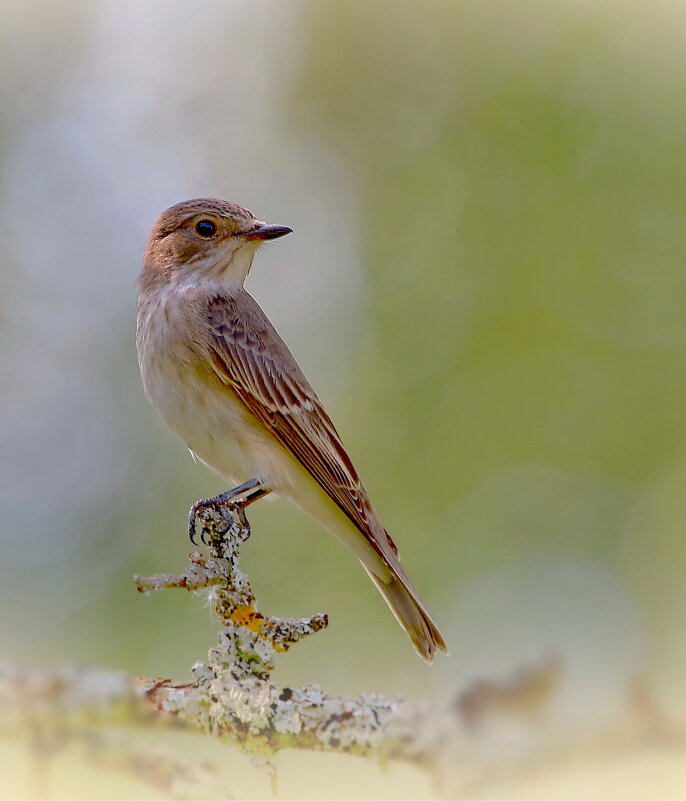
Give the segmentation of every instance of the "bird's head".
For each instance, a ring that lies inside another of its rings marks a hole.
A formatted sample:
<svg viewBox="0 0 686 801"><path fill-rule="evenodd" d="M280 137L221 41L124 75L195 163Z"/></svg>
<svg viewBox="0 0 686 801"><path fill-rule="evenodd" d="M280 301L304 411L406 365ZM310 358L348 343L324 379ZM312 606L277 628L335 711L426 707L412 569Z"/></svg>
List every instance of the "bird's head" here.
<svg viewBox="0 0 686 801"><path fill-rule="evenodd" d="M257 219L250 211L236 204L216 199L195 199L179 203L163 211L153 226L147 243L144 264L139 277L139 286L143 288L171 283L191 283L195 281L208 280L224 285L242 286L250 269L256 249L264 241L280 237L293 231L290 227L269 224Z"/></svg>

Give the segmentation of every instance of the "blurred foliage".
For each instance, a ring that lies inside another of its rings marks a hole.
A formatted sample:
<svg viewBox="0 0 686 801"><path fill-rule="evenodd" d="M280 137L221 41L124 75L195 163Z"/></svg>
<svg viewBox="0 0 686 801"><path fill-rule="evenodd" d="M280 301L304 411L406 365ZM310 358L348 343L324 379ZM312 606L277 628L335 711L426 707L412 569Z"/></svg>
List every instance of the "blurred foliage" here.
<svg viewBox="0 0 686 801"><path fill-rule="evenodd" d="M684 463L686 243L682 218L686 202L686 128L683 8L615 3L341 2L308 4L302 17L308 33L293 117L337 151L361 187L360 217L370 289L364 367L350 391L358 447L391 531L398 531L409 565L423 564L422 586L459 582L476 570L544 549L599 560L616 574L641 572L653 558L664 568L641 600L674 618L683 613L683 592L676 608L665 609L665 584L675 593L686 560L686 538L660 532L660 520L644 519L640 535L635 529L636 497ZM637 536L645 552L630 544Z"/></svg>
<svg viewBox="0 0 686 801"><path fill-rule="evenodd" d="M186 5L150 1L142 4L71 3L62 18L45 3L9 3L2 10L3 177L0 186L3 367L2 428L7 535L3 541L0 633L9 657L42 659L89 658L136 672L180 675L214 637L201 601L151 599L143 606L128 580L131 573L173 569L185 558L184 515L191 502L224 487L192 462L144 403L133 352L133 284L147 228L160 209L185 196L219 194L293 226L297 236L259 256L249 284L296 353L334 417L387 526L401 546L405 565L446 630L454 655L432 674L418 661L356 564L333 539L283 503L256 505L245 562L265 611L282 615L329 611L332 628L289 660L283 679L314 680L343 693L365 685L387 691L425 683L428 675L461 675L489 656L513 663L521 627L529 626L534 658L550 644L581 651L580 631L596 631L590 669L606 664L608 650L624 653L608 636L646 641L651 667L678 676L686 662L679 632L685 608L684 453L686 242L681 218L686 204L686 56L683 7L674 3L408 2L401 0L208 4L209 17ZM24 596L37 578L51 604ZM41 222L38 234L26 237L26 210ZM369 639L359 642L359 617L368 620Z"/></svg>
<svg viewBox="0 0 686 801"><path fill-rule="evenodd" d="M260 253L248 285L293 349L334 418L413 579L446 633L453 655L430 668L419 662L354 559L301 513L281 502L255 504L243 562L266 614L330 613L330 627L278 667L282 683L320 682L329 692L408 691L422 697L451 694L470 674L493 675L555 655L562 667L562 719L594 721L615 705L638 672L647 674L669 713L685 701L686 641L683 637L686 497L686 271L686 105L686 11L680 2L410 0L205 0L200 6L166 0L140 2L8 0L0 4L0 421L0 645L6 658L35 665L80 662L181 679L214 640L214 623L201 597L138 597L130 575L176 569L186 561L185 514L192 501L225 488L192 460L147 406L140 386L133 343L134 283L148 227L161 209L187 196L220 195L294 228L296 235Z"/></svg>

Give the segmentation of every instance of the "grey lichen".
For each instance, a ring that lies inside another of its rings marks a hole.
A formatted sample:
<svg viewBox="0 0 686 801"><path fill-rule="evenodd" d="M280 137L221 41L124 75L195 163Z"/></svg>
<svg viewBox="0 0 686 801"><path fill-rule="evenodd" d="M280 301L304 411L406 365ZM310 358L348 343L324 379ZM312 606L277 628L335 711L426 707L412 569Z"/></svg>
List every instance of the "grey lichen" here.
<svg viewBox="0 0 686 801"><path fill-rule="evenodd" d="M542 760L597 759L598 749L615 760L617 753L630 753L650 739L683 749L686 729L663 710L645 681L631 685L629 713L621 728L610 721L607 729L591 738L571 732L563 740L550 739L544 721L551 713L550 699L557 694L563 665L556 655L509 676L480 677L460 692L450 705L436 707L361 693L358 697L337 697L312 684L290 689L271 680L277 655L327 625L326 615L289 619L271 618L260 614L247 578L239 569L239 547L250 534L244 515L234 508L207 507L200 514L210 553L206 558L194 551L183 575L161 574L136 580L141 593L172 587L207 591L220 623L218 641L206 660L193 665L189 682L132 678L121 672L86 668L35 670L0 662L0 738L23 740L28 746L38 784L44 785L55 757L66 752L79 753L88 764L125 773L175 799L228 797L215 765L155 749L134 740L135 733L146 728L195 729L239 747L275 781L274 757L282 748L336 752L372 758L378 762L401 761L424 769L444 796L474 797L491 789L541 766Z"/></svg>
<svg viewBox="0 0 686 801"><path fill-rule="evenodd" d="M661 771L665 755L678 760L686 747L686 727L680 714L664 707L646 677L638 677L626 689L626 706L593 730L572 728L551 739L549 726L540 724L541 717L554 714L551 703L561 676L561 660L553 658L505 677L479 678L460 693L451 707L405 703L398 705L385 729L377 727L372 713L372 735L366 748L360 748L357 735L378 698L363 695L358 699L332 699L314 687L282 691L304 714L305 721L280 705L271 718L275 736L290 747L315 750L344 750L376 758L408 762L426 769L442 797L483 798L502 797L504 787L520 788L511 795L522 796L519 782L542 771L549 776L557 769L601 767L604 781L606 767L622 765L640 756L648 744L660 748L657 763ZM119 671L75 667L36 669L0 662L0 738L26 744L33 768L33 798L58 797L51 786L52 764L63 754L77 755L91 768L125 774L169 798L183 799L236 797L226 790L216 758L190 759L184 745L171 751L150 746L150 739L138 737L147 730L191 729L207 716L207 688L195 693L192 685L205 687L214 680L214 670L204 663L195 666L193 685L134 679ZM274 777L272 751L249 750L254 764L265 769ZM340 709L358 719L352 729L340 726L333 731L342 738L339 743L328 729L341 723L336 717ZM319 724L327 713L332 720L319 740L309 725L308 710ZM233 724L247 745L254 736L237 718ZM219 707L219 726L210 734L226 735L226 712ZM155 710L149 701L150 695L170 711ZM245 679L255 689L272 684ZM514 723L524 739L512 740ZM244 683L237 682L230 692L239 694ZM258 725L256 741L261 742L261 729ZM198 708L193 710L189 692ZM270 706L266 692L263 705ZM345 739L352 730L355 739Z"/></svg>
<svg viewBox="0 0 686 801"><path fill-rule="evenodd" d="M137 588L142 592L174 587L195 590L209 588L211 605L221 623L217 646L211 649L206 662L197 662L192 669L192 682L180 684L165 680L145 682L147 695L158 709L173 713L186 722L217 738L235 743L245 751L260 758L269 757L284 748L338 751L362 755L375 753L387 741L387 728L397 713L399 702L376 694L365 694L352 698L329 695L315 684L292 689L278 685L270 680L277 654L285 652L296 642L325 628L329 620L323 613L304 618L265 617L257 609L256 600L247 577L239 568L239 548L251 533L244 515L238 507L215 504L200 509L197 522L202 530L210 552L208 559L197 552L190 553L190 565L182 575L160 574L146 578L136 577Z"/></svg>
<svg viewBox="0 0 686 801"><path fill-rule="evenodd" d="M525 716L530 707L541 708L555 686L559 665L555 662L504 682L483 682L457 699L452 707L438 709L370 693L348 698L329 694L314 683L292 689L275 683L272 678L276 657L302 638L322 630L329 623L326 615L285 619L261 615L246 575L239 568L239 548L251 533L242 508L210 503L199 510L195 525L202 530L210 556L192 552L187 570L179 575L162 574L136 580L140 592L169 588L206 589L220 625L217 645L209 651L208 659L192 666L192 680L181 684L166 680L143 680L144 692L158 710L173 714L178 720L209 735L235 745L251 757L255 765L266 769L275 783L276 773L274 758L283 749L336 752L371 758L381 763L396 759L422 768L449 793L457 785L479 784L489 766L476 757L474 732L487 726L489 718L505 715Z"/></svg>

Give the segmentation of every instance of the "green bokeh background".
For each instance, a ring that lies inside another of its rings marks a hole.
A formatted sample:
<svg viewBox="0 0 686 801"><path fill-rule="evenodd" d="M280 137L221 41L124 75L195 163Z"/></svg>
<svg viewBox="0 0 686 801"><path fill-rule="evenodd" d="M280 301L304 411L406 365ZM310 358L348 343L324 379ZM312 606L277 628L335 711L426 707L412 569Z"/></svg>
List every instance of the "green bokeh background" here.
<svg viewBox="0 0 686 801"><path fill-rule="evenodd" d="M103 2L3 4L2 79L0 298L3 470L9 480L2 531L0 639L5 657L37 665L76 661L122 667L134 673L182 677L212 643L215 627L201 599L166 593L145 600L134 592L130 574L180 568L188 549L183 526L188 505L224 487L192 461L149 409L139 385L133 340L134 281L148 227L161 208L190 195L221 195L295 228L296 234L259 256L248 286L275 321L331 411L408 569L446 632L453 654L432 670L420 663L353 558L300 513L281 502L260 505L250 514L254 532L243 558L265 613L285 615L328 611L331 629L296 648L279 669L283 682L317 681L332 691L381 690L445 696L475 670L507 671L555 650L572 666L583 656L581 691L647 670L675 705L682 691L686 496L685 399L686 10L678 3L316 1L298 3L144 3L117 8ZM77 420L61 440L63 421L81 408L62 392L66 381L74 398L90 398L89 429ZM95 486L70 477L79 458Z"/></svg>

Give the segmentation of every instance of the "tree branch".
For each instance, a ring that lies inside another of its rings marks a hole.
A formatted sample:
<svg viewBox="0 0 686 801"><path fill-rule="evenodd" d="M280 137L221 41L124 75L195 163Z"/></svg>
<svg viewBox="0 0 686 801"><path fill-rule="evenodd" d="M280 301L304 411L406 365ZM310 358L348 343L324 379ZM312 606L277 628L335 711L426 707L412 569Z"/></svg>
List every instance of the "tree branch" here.
<svg viewBox="0 0 686 801"><path fill-rule="evenodd" d="M174 713L186 722L219 739L237 744L244 752L266 758L285 748L336 751L361 755L376 753L381 749L397 751L397 743L389 749L388 725L397 715L399 702L376 694L364 694L354 698L329 695L314 684L292 689L270 682L275 656L288 650L294 643L325 628L329 620L323 613L304 618L267 617L259 612L248 578L239 568L239 548L251 533L245 517L234 505L211 504L201 509L197 516L210 552L209 559L196 552L191 553L189 567L180 575L160 574L148 577L134 577L140 592L171 588L194 590L209 588L211 605L220 622L219 642L209 653L208 662L198 662L192 667L193 682L179 684L168 681L151 680L144 683L148 697L158 709Z"/></svg>
<svg viewBox="0 0 686 801"><path fill-rule="evenodd" d="M132 744L125 729L184 727L237 746L275 779L274 757L283 749L338 752L385 761L398 760L421 767L448 793L475 796L506 777L510 782L543 764L587 760L636 753L651 739L684 748L686 727L667 718L645 682L638 682L627 695L630 725L609 725L591 738L573 733L561 740L547 739L545 726L541 726L560 682L561 662L555 657L506 679L480 679L457 696L451 706L437 708L371 694L348 697L330 695L313 683L292 689L273 682L274 660L298 641L327 627L328 619L323 613L304 618L271 618L260 613L247 577L239 568L239 549L250 533L244 514L235 506L208 505L197 512L210 555L193 552L186 570L181 575L165 574L134 578L141 593L165 589L207 590L220 626L217 645L210 650L207 660L193 664L191 681L179 683L166 679L134 679L121 672L95 669L29 670L0 663L0 736L24 739L29 744L39 778L53 756L69 748L81 749L85 759L104 768L124 771L176 798L227 797L211 765ZM518 732L519 748L501 748L500 733L511 747L513 730ZM48 795L38 788L35 797Z"/></svg>

